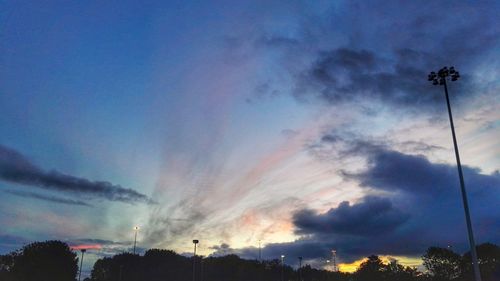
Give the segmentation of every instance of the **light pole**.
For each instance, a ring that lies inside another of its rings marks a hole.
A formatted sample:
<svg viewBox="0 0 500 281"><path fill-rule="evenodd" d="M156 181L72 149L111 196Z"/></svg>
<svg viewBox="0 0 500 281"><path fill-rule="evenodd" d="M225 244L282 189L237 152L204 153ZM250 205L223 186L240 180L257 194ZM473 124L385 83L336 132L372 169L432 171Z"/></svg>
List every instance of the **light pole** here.
<svg viewBox="0 0 500 281"><path fill-rule="evenodd" d="M284 281L284 261L285 255L281 255L281 281Z"/></svg>
<svg viewBox="0 0 500 281"><path fill-rule="evenodd" d="M333 271L336 272L338 271L336 257L337 257L336 254L336 250L332 250L332 255L333 267Z"/></svg>
<svg viewBox="0 0 500 281"><path fill-rule="evenodd" d="M136 252L136 247L137 235L139 229L141 229L137 226L134 227L135 232L134 243L133 252L134 256Z"/></svg>
<svg viewBox="0 0 500 281"><path fill-rule="evenodd" d="M195 240L197 239L193 240L194 247L193 264L193 281L195 281L195 269L196 253L197 245L199 242L199 240Z"/></svg>
<svg viewBox="0 0 500 281"><path fill-rule="evenodd" d="M78 280L80 281L81 277L83 262L84 254L86 251L86 249L81 249L81 253L82 253L81 257L81 261L79 273L79 277Z"/></svg>
<svg viewBox="0 0 500 281"><path fill-rule="evenodd" d="M299 263L299 267L298 271L299 277L299 281L302 281L301 271L302 263L302 259L304 259L300 256L299 258L298 256Z"/></svg>
<svg viewBox="0 0 500 281"><path fill-rule="evenodd" d="M477 281L481 281L481 277L478 262L476 248L473 233L471 220L469 211L468 202L463 175L455 132L447 85L447 79L451 77L451 81L457 81L460 76L459 71L458 73L453 66L449 68L445 67L439 70L437 74L433 71L428 75L428 81L432 81L434 85L443 85L447 104L448 112L454 147L459 177L461 192L465 215L469 241L471 250L471 254L475 279Z"/></svg>

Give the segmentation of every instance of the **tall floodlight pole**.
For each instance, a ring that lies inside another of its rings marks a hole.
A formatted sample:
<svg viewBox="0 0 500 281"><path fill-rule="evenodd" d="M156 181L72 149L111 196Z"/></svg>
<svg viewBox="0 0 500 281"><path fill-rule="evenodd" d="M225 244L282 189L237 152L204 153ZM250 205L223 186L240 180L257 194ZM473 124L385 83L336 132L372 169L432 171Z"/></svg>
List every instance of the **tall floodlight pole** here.
<svg viewBox="0 0 500 281"><path fill-rule="evenodd" d="M284 281L284 261L285 255L281 255L281 281Z"/></svg>
<svg viewBox="0 0 500 281"><path fill-rule="evenodd" d="M197 245L199 242L199 240L195 240L197 239L193 240L194 247L193 264L193 281L195 281L195 269L196 253Z"/></svg>
<svg viewBox="0 0 500 281"><path fill-rule="evenodd" d="M137 234L139 229L141 229L137 226L134 227L135 232L134 241L133 253L135 256L136 250Z"/></svg>
<svg viewBox="0 0 500 281"><path fill-rule="evenodd" d="M81 277L83 262L84 254L86 251L86 249L81 249L81 253L82 253L81 257L81 261L79 273L79 277L78 280L80 281Z"/></svg>
<svg viewBox="0 0 500 281"><path fill-rule="evenodd" d="M299 262L299 266L298 271L299 277L299 281L302 281L301 271L302 265L302 259L304 259L300 256L299 258L298 256Z"/></svg>
<svg viewBox="0 0 500 281"><path fill-rule="evenodd" d="M465 214L469 242L470 244L472 261L475 279L477 281L481 281L481 277L479 267L476 249L473 233L468 203L463 174L455 132L447 85L447 80L456 81L461 77L459 73L453 66L449 68L445 67L439 70L437 74L433 70L428 76L428 81L433 82L433 85L440 85L444 86L445 95L446 99L450 124L454 146L461 191L462 198Z"/></svg>

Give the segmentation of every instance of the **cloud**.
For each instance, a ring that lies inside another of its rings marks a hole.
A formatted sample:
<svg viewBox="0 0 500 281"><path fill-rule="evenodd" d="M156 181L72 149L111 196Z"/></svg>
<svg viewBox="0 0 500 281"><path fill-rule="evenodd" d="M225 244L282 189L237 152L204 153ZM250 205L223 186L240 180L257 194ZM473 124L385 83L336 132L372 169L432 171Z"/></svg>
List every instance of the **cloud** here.
<svg viewBox="0 0 500 281"><path fill-rule="evenodd" d="M145 239L147 243L155 245L159 243L167 243L174 241L180 237L191 236L198 225L206 219L208 211L197 208L194 199L186 198L174 205L167 207L163 205L156 205L151 211L148 221L148 226L145 230Z"/></svg>
<svg viewBox="0 0 500 281"><path fill-rule="evenodd" d="M408 219L409 215L395 209L393 205L389 199L371 196L367 196L361 202L352 205L345 201L339 204L338 208L333 208L323 214L317 214L311 210L302 210L294 215L293 221L297 229L297 234L315 234L320 233L329 234L333 233L350 235L369 236L380 235L394 230Z"/></svg>
<svg viewBox="0 0 500 281"><path fill-rule="evenodd" d="M46 201L57 203L73 205L89 206L93 206L83 201L64 198L53 196L49 196L37 193L32 192L28 192L13 190L5 190L5 192L16 196L22 197L33 198Z"/></svg>
<svg viewBox="0 0 500 281"><path fill-rule="evenodd" d="M366 99L390 104L395 107L401 106L405 108L417 106L421 109L433 109L437 106L442 107L443 96L429 93L433 89L425 80L426 74L436 66L426 60L429 55L412 49L400 49L387 58L381 56L371 50L341 47L328 51L320 52L315 62L298 77L295 93L299 98L306 98L310 96L315 96L333 105L337 105L344 102L360 102ZM463 87L454 87L454 96L461 96L463 92Z"/></svg>
<svg viewBox="0 0 500 281"><path fill-rule="evenodd" d="M224 256L237 253L236 252L235 249L231 248L229 244L225 243L221 243L223 244L212 246L209 248L215 252L213 252L209 255L211 256L217 257L220 256Z"/></svg>
<svg viewBox="0 0 500 281"><path fill-rule="evenodd" d="M425 157L421 155L409 155L396 151L386 150L382 148L373 152L369 157L369 163L370 167L366 170L357 174L350 175L350 178L354 178L360 182L361 186L370 187L383 190L392 191L402 191L422 195L433 195L446 193L448 190L457 188L458 184L458 174L456 165L432 163ZM497 192L500 185L500 174L496 172L490 175L481 174L479 169L466 166L462 166L466 183L469 187L469 191L474 193L483 192L481 193Z"/></svg>
<svg viewBox="0 0 500 281"><path fill-rule="evenodd" d="M31 162L22 154L10 148L0 145L0 179L9 182L36 187L49 190L71 193L97 198L106 199L112 201L118 201L128 203L153 203L153 201L146 196L132 189L126 188L103 181L91 181L87 179L64 174L54 170L48 172L43 170Z"/></svg>
<svg viewBox="0 0 500 281"><path fill-rule="evenodd" d="M467 238L456 165L441 163L433 163L423 156L402 153L391 149L386 145L366 140L349 140L336 134L330 134L322 138L323 143L337 145L338 153L335 159L358 157L366 158L368 165L360 171L342 173L346 180L355 182L365 189L366 195L355 203L344 202L322 214L310 209L302 209L294 214L293 219L296 234L300 235L299 239L292 242L268 244L262 251L268 256L276 257L282 254L289 256L302 256L313 261L321 257L328 258L331 250L336 249L341 262L351 262L371 254L390 255L420 256L428 246L452 245L456 250L464 252L468 249ZM477 168L463 166L476 240L477 243L489 242L500 243L496 234L500 232L500 215L490 211L500 202L500 173L484 174ZM251 253L255 250L252 247L233 251L242 254Z"/></svg>
<svg viewBox="0 0 500 281"><path fill-rule="evenodd" d="M331 106L344 105L348 102L356 103L378 101L396 110L433 112L443 106L443 95L426 81L427 74L446 65L455 65L464 75L459 83L453 83L452 89L453 100L459 103L481 94L486 87L485 79L493 82L492 78L482 77L480 84L474 76L485 64L494 65L493 59L500 44L500 33L497 27L497 19L498 3L484 2L478 5L465 2L458 3L450 10L446 2L435 2L422 5L415 3L407 3L403 5L398 1L341 1L328 7L323 7L324 13L318 14L311 12L310 7L304 7L292 20L295 24L289 24L289 28L279 32L272 26L262 31L262 38L270 38L266 40L258 40L261 48L271 53L281 50L278 64L283 66L290 75L295 84L293 95L302 101L319 100ZM467 21L456 20L467 17ZM447 9L445 15L440 11ZM276 85L267 85L268 89Z"/></svg>

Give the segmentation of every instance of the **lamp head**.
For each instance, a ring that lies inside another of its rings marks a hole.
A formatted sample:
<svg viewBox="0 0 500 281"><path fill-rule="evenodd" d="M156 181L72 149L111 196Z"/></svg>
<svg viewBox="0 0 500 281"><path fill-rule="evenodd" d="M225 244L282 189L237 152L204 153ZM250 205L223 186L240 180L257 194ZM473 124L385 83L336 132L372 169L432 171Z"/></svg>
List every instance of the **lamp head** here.
<svg viewBox="0 0 500 281"><path fill-rule="evenodd" d="M198 244L199 242L200 241L196 239L194 240L193 241L194 244Z"/></svg>
<svg viewBox="0 0 500 281"><path fill-rule="evenodd" d="M436 85L444 85L449 76L451 79L451 81L456 81L460 78L460 74L459 73L455 68L454 66L449 67L449 68L445 66L445 67L441 68L437 73L433 71L428 74L428 81L433 83L431 84Z"/></svg>
<svg viewBox="0 0 500 281"><path fill-rule="evenodd" d="M137 231L141 228L139 226L135 226L134 229L136 231Z"/></svg>

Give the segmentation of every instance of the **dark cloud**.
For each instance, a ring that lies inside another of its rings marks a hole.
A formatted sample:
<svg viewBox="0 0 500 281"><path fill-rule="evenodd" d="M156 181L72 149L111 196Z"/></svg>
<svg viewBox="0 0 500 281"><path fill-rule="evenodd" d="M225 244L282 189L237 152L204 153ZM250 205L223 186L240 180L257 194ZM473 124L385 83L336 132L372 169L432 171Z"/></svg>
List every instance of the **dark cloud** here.
<svg viewBox="0 0 500 281"><path fill-rule="evenodd" d="M336 249L341 262L349 262L373 254L419 256L430 246L439 246L452 245L458 251L466 251L468 247L464 215L456 166L442 163L434 163L422 155L407 154L392 150L385 145L365 140L355 140L349 141L344 137L334 134L324 136L321 143L338 145L344 149L335 157L365 157L368 162L368 167L362 171L343 173L346 180L355 181L365 188L368 195L355 204L344 202L324 213L320 214L308 209L298 211L293 218L297 234L301 235L300 239L292 242L268 244L263 250L266 255L277 257L282 254L296 256L303 256L307 259L328 258L332 249ZM484 174L478 169L464 165L464 174L468 193L472 219L477 243L490 242L499 243L500 223L500 214L491 211L500 203L500 173ZM254 248L238 249L240 254L251 253Z"/></svg>
<svg viewBox="0 0 500 281"><path fill-rule="evenodd" d="M221 243L223 244L211 246L210 249L215 251L211 253L210 256L214 256L216 257L221 256L225 256L231 254L237 254L237 250L234 249L230 247L230 245L226 243ZM240 253L240 256L244 256L244 253Z"/></svg>
<svg viewBox="0 0 500 281"><path fill-rule="evenodd" d="M369 169L360 173L351 175L351 178L357 179L362 186L391 191L401 191L420 194L418 195L433 195L445 193L449 190L457 187L458 183L458 177L457 166L437 163L432 163L425 157L421 155L410 155L390 150L380 149L369 155ZM500 185L500 174L497 172L490 175L481 174L479 169L463 166L464 177L471 192L475 193L480 192L497 192Z"/></svg>
<svg viewBox="0 0 500 281"><path fill-rule="evenodd" d="M106 199L112 201L119 201L129 203L153 203L153 201L146 196L134 190L126 188L103 181L94 181L65 174L55 171L46 172L31 162L22 154L10 148L0 145L0 179L9 182L37 187L49 190L79 194L91 197Z"/></svg>
<svg viewBox="0 0 500 281"><path fill-rule="evenodd" d="M70 244L95 244L102 245L115 246L128 245L132 243L132 241L128 241L120 242L110 240L94 238L80 238L82 239L78 239L69 241Z"/></svg>
<svg viewBox="0 0 500 281"><path fill-rule="evenodd" d="M434 89L425 80L429 71L437 66L423 62L419 64L428 55L410 49L398 50L394 57L386 59L378 55L374 51L339 48L326 52L321 52L318 58L309 69L299 76L295 93L300 99L309 95L314 95L331 104L337 104L349 101L361 101L368 99L405 107L414 106L427 107L442 106L443 97L438 94L431 94ZM454 96L460 96L463 91L460 87L455 87Z"/></svg>
<svg viewBox="0 0 500 281"><path fill-rule="evenodd" d="M13 190L5 190L5 192L16 196L22 197L33 198L50 202L58 203L63 204L75 205L88 206L93 206L83 201L64 198L53 196L49 196L37 193L32 192L28 192Z"/></svg>
<svg viewBox="0 0 500 281"><path fill-rule="evenodd" d="M323 214L317 214L311 210L302 210L294 215L293 221L297 229L297 234L316 234L320 233L329 234L335 233L340 234L367 236L374 236L393 231L408 219L409 215L395 208L389 199L371 196L368 196L361 202L352 205L345 201L339 204L338 208L333 208Z"/></svg>

